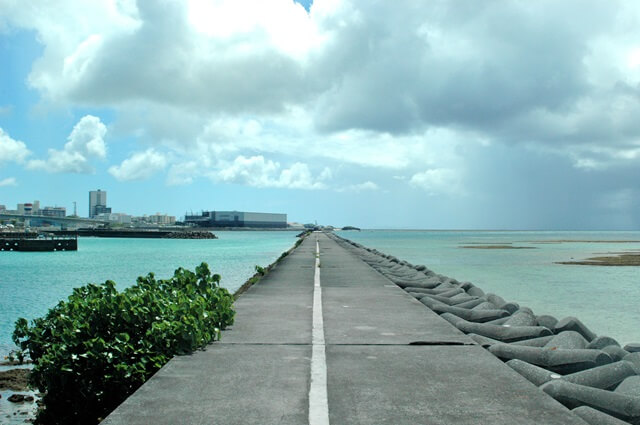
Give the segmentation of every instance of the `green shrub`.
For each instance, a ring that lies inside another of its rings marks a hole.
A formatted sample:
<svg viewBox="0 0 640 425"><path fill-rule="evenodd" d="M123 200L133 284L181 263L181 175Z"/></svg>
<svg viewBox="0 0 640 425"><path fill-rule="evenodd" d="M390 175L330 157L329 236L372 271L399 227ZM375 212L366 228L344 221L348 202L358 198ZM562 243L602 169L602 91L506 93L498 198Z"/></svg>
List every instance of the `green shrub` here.
<svg viewBox="0 0 640 425"><path fill-rule="evenodd" d="M91 284L75 289L67 301L62 301L45 315L32 321L31 327L23 317L17 321L13 337L14 342L31 357L35 365L31 373L31 384L43 393L44 408L38 416L38 423L96 423L122 402L174 355L189 353L220 337L220 331L234 322L233 298L226 289L219 287L220 276L211 273L207 264L203 263L193 272L180 268L168 280L156 280L152 273L137 279L137 284L119 293L111 280L99 285Z"/></svg>

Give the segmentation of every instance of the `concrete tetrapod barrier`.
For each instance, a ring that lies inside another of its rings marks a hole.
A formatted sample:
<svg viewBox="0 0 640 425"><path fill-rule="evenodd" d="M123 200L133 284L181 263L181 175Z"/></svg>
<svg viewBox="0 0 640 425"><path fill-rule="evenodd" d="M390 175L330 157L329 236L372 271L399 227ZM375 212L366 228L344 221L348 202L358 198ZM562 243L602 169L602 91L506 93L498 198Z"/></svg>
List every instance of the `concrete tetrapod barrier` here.
<svg viewBox="0 0 640 425"><path fill-rule="evenodd" d="M484 302L486 302L481 298L478 297L471 300L464 302L465 303L456 304L457 307L462 308L471 309Z"/></svg>
<svg viewBox="0 0 640 425"><path fill-rule="evenodd" d="M486 295L487 301L497 306L497 308L507 310L511 314L515 313L519 308L519 304L511 302L507 302L501 297L495 294L490 293Z"/></svg>
<svg viewBox="0 0 640 425"><path fill-rule="evenodd" d="M585 349L588 343L580 333L573 331L563 331L553 337L544 347L547 348L577 349Z"/></svg>
<svg viewBox="0 0 640 425"><path fill-rule="evenodd" d="M494 304L485 301L485 302L482 303L472 308L474 310L494 310L499 308Z"/></svg>
<svg viewBox="0 0 640 425"><path fill-rule="evenodd" d="M498 325L503 325L509 320L510 316L508 316L487 322L485 323L489 324Z"/></svg>
<svg viewBox="0 0 640 425"><path fill-rule="evenodd" d="M630 362L623 361L619 361L605 365L566 375L562 378L566 381L581 385L602 389L612 389L629 377L637 376L637 371L634 365Z"/></svg>
<svg viewBox="0 0 640 425"><path fill-rule="evenodd" d="M438 280L431 278L426 278L419 281L410 281L395 279L389 279L393 282L400 287L404 289L408 287L417 288L429 289L433 289L438 287L443 283Z"/></svg>
<svg viewBox="0 0 640 425"><path fill-rule="evenodd" d="M580 333L589 343L598 336L590 330L578 319L574 317L567 317L562 319L555 325L554 329L554 333L559 333L563 331L570 330Z"/></svg>
<svg viewBox="0 0 640 425"><path fill-rule="evenodd" d="M550 329L554 329L558 321L558 319L553 316L549 315L541 315L537 316L537 325L546 327Z"/></svg>
<svg viewBox="0 0 640 425"><path fill-rule="evenodd" d="M608 354L616 361L624 359L624 358L630 353L625 350L619 347L620 346L611 345L606 347L605 347L601 350Z"/></svg>
<svg viewBox="0 0 640 425"><path fill-rule="evenodd" d="M589 406L606 413L633 424L640 424L640 398L600 389L585 386L572 383L562 380L554 380L542 385L541 389L558 401L570 408L574 408L584 405Z"/></svg>
<svg viewBox="0 0 640 425"><path fill-rule="evenodd" d="M640 352L640 343L629 343L623 347L623 349L631 353L638 352Z"/></svg>
<svg viewBox="0 0 640 425"><path fill-rule="evenodd" d="M631 362L640 370L640 353L630 353L625 356L624 356L623 360Z"/></svg>
<svg viewBox="0 0 640 425"><path fill-rule="evenodd" d="M419 301L437 313L451 313L465 320L473 322L483 322L495 319L496 318L507 316L509 314L504 310L471 310L447 305L435 299L428 295L424 295Z"/></svg>
<svg viewBox="0 0 640 425"><path fill-rule="evenodd" d="M511 327L481 323L474 323L466 320L462 320L456 323L456 327L460 330L466 333L474 333L505 342L513 342L552 334L550 330L546 328L534 326L525 326Z"/></svg>
<svg viewBox="0 0 640 425"><path fill-rule="evenodd" d="M598 350L576 349L553 349L538 347L519 346L508 344L497 344L487 348L491 353L504 360L519 359L535 365L541 366L554 372L562 374L572 373L595 367L604 365L612 362L612 359L605 353Z"/></svg>
<svg viewBox="0 0 640 425"><path fill-rule="evenodd" d="M620 344L614 339L610 337L606 336L598 336L588 343L586 348L593 349L602 349L608 346L615 346L620 347Z"/></svg>
<svg viewBox="0 0 640 425"><path fill-rule="evenodd" d="M578 416L590 425L628 425L628 422L623 421L605 413L587 406L582 406L575 408L571 411Z"/></svg>
<svg viewBox="0 0 640 425"><path fill-rule="evenodd" d="M555 335L548 335L546 336L525 340L513 342L511 343L512 345L523 346L540 347L544 347L547 343L553 339Z"/></svg>
<svg viewBox="0 0 640 425"><path fill-rule="evenodd" d="M470 333L467 335L479 345L485 348L489 347L492 345L497 344L501 344L502 342L494 339L472 333Z"/></svg>
<svg viewBox="0 0 640 425"><path fill-rule="evenodd" d="M417 292L426 294L431 295L435 295L442 296L439 294L447 293L451 291L456 291L453 293L463 293L462 289L456 288L443 288L437 287L433 288L413 287L407 287L403 289L409 292ZM443 297L445 298L450 299L447 297Z"/></svg>
<svg viewBox="0 0 640 425"><path fill-rule="evenodd" d="M563 377L561 375L519 359L513 359L506 362L506 364L535 385L539 386L554 379L559 379Z"/></svg>
<svg viewBox="0 0 640 425"><path fill-rule="evenodd" d="M529 309L525 309L521 308L510 316L509 319L504 322L505 325L516 326L537 326L537 321L535 316Z"/></svg>
<svg viewBox="0 0 640 425"><path fill-rule="evenodd" d="M465 290L470 295L474 296L483 297L485 296L485 294L483 290L475 286L473 286Z"/></svg>
<svg viewBox="0 0 640 425"><path fill-rule="evenodd" d="M438 301L439 302L450 306L454 306L458 304L460 304L450 297L434 294L425 294L428 296L433 299Z"/></svg>
<svg viewBox="0 0 640 425"><path fill-rule="evenodd" d="M615 390L615 392L632 396L636 397L640 397L640 376L636 375L634 376L630 376L624 379L624 380Z"/></svg>

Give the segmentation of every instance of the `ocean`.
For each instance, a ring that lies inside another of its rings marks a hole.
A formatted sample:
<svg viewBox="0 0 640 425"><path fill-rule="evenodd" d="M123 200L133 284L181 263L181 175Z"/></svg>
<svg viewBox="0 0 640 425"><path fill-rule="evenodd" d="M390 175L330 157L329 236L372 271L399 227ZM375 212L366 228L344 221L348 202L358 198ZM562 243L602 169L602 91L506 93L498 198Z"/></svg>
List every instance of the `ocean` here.
<svg viewBox="0 0 640 425"><path fill-rule="evenodd" d="M533 309L535 314L549 314L558 318L576 316L598 335L607 335L617 339L623 345L630 342L640 342L640 267L632 266L611 267L555 264L562 261L580 260L602 254L640 250L640 238L640 232L585 232L528 231L524 232L500 231L425 231L370 230L361 232L351 231L336 232L341 236L415 264L423 264L434 271L461 281L469 281L484 290ZM533 249L469 249L462 246L477 246L490 244L509 244Z"/></svg>
<svg viewBox="0 0 640 425"><path fill-rule="evenodd" d="M89 283L101 283L107 280L114 280L119 291L134 284L137 277L153 272L157 278L169 278L176 268L182 267L192 270L202 262L207 262L213 272L222 275L221 285L233 292L255 273L255 265L266 266L276 260L280 254L293 246L297 232L287 231L222 231L215 232L219 239L209 240L96 238L79 238L77 252L0 252L0 361L15 347L11 340L15 321L20 317L31 319L42 316L53 306L70 295L73 288Z"/></svg>
<svg viewBox="0 0 640 425"><path fill-rule="evenodd" d="M640 342L640 314L637 309L640 298L640 267L601 267L554 264L559 261L580 260L602 253L640 250L640 242L604 242L609 241L640 241L640 232L530 232L365 230L336 232L342 236L416 264L423 264L436 272L464 281L470 281L484 290L533 309L536 314L550 314L559 317L576 316L597 334L613 336L621 343ZM207 262L213 271L222 275L221 285L233 292L253 274L255 265L267 266L295 243L295 232L289 231L235 232L217 232L218 240L175 240L80 238L78 252L29 253L0 252L0 357L14 348L10 338L15 320L19 317L30 319L43 315L51 307L70 294L72 288L91 282L98 283L111 278L122 289L135 283L135 278L153 271L158 278L170 277L179 266L192 269L203 261ZM534 249L469 249L460 247L486 244L510 244Z"/></svg>

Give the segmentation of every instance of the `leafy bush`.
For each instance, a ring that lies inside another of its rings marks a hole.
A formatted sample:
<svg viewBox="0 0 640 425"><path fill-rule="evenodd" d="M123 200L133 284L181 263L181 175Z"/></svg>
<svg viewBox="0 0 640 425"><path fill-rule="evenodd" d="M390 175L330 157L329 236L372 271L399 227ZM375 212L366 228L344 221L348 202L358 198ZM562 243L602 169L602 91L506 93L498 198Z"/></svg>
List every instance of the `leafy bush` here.
<svg viewBox="0 0 640 425"><path fill-rule="evenodd" d="M22 318L17 321L13 337L14 342L31 357L35 365L31 373L31 384L44 393L44 408L37 418L39 423L96 423L122 402L174 355L189 353L220 337L220 331L234 322L233 298L226 289L219 287L220 276L211 273L207 264L203 263L193 272L180 268L168 280L156 280L153 273L137 278L137 284L119 293L111 280L99 285L91 284L75 289L67 301L62 301L43 317L33 320L31 326Z"/></svg>

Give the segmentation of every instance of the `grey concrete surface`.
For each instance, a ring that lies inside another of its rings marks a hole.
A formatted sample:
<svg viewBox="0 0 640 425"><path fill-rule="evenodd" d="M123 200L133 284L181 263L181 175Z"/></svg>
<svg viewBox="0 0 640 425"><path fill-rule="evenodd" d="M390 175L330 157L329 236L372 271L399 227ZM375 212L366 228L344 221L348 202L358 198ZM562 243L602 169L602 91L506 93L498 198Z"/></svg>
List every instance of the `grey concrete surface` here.
<svg viewBox="0 0 640 425"><path fill-rule="evenodd" d="M323 234L315 234L309 237L258 284L249 289L236 303L236 322L231 329L223 332L223 339L192 355L174 358L109 416L102 424L308 424L315 240L320 240L320 266L325 337L329 418L332 424L451 424L506 423L585 424L582 420L479 346L455 327L419 302L345 248Z"/></svg>
<svg viewBox="0 0 640 425"><path fill-rule="evenodd" d="M302 424L307 421L310 347L306 345L260 345L214 344L205 351L198 352L192 355L175 357L112 413L102 424L109 425L185 424Z"/></svg>
<svg viewBox="0 0 640 425"><path fill-rule="evenodd" d="M440 424L444 425L457 424L585 424L582 420L576 417L500 361L478 346L327 346L330 422L337 424Z"/></svg>

